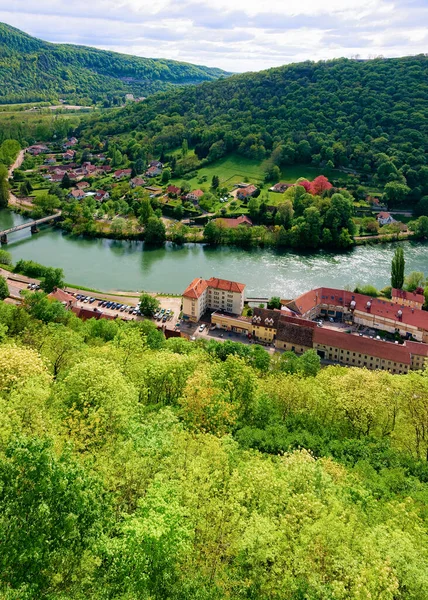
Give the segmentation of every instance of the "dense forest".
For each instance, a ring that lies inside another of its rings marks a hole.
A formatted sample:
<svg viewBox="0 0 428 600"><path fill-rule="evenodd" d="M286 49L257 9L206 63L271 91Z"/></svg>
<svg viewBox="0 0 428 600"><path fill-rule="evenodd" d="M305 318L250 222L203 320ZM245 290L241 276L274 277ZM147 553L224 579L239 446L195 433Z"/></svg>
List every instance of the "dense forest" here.
<svg viewBox="0 0 428 600"><path fill-rule="evenodd" d="M29 102L64 99L72 103L103 103L106 107L118 101L120 105L128 92L142 97L180 84L198 83L227 75L223 70L189 64L171 60L142 58L87 47L64 44L53 44L32 37L4 23L0 23L0 79L2 83L0 91L0 103Z"/></svg>
<svg viewBox="0 0 428 600"><path fill-rule="evenodd" d="M152 322L82 321L40 292L26 292L21 308L0 301L0 579L0 597L9 600L55 599L68 600L217 600L228 599L287 600L423 600L428 598L428 418L427 414L428 380L426 371L398 377L385 372L330 367L320 370L318 357L311 350L299 358L289 353L271 356L261 346L165 338Z"/></svg>
<svg viewBox="0 0 428 600"><path fill-rule="evenodd" d="M127 139L132 135L132 143L156 155L178 147L185 140L196 152L191 168L214 161L232 152L251 158L266 161L267 170L286 165L305 164L330 168L344 168L359 173L362 181L374 183L381 187L389 183L398 184L396 202L417 203L428 191L428 169L426 162L428 139L427 119L428 101L428 57L420 56L392 59L357 60L341 59L315 63L311 62L292 64L262 72L237 75L223 80L157 94L140 105L127 107L116 113L95 116L81 127L86 140L117 136Z"/></svg>

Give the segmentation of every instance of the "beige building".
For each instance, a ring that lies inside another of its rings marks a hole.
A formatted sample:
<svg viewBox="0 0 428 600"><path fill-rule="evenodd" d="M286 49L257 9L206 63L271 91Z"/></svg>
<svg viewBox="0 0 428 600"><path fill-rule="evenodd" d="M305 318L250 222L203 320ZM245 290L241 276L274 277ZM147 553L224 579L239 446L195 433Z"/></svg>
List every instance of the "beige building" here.
<svg viewBox="0 0 428 600"><path fill-rule="evenodd" d="M237 315L241 315L244 305L244 296L245 284L230 281L216 278L212 278L205 280L201 278L197 278L192 281L183 294L183 317L195 322L199 321L202 315L208 310L213 310Z"/></svg>

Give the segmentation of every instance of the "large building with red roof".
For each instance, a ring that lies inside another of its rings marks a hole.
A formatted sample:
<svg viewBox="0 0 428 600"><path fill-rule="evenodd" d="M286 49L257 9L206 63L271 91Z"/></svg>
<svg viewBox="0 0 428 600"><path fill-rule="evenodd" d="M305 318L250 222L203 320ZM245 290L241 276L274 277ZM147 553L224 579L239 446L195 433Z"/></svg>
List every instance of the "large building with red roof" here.
<svg viewBox="0 0 428 600"><path fill-rule="evenodd" d="M184 318L195 322L199 321L202 315L208 310L216 310L236 315L240 315L243 309L245 284L212 277L207 280L201 278L197 278L192 281L183 293L183 314Z"/></svg>
<svg viewBox="0 0 428 600"><path fill-rule="evenodd" d="M333 317L341 321L353 323L363 326L398 334L404 337L412 337L418 341L428 342L428 312L411 306L404 305L400 299L389 300L371 297L366 295L343 290L322 287L307 292L293 300L283 304L297 315L309 319L317 317Z"/></svg>

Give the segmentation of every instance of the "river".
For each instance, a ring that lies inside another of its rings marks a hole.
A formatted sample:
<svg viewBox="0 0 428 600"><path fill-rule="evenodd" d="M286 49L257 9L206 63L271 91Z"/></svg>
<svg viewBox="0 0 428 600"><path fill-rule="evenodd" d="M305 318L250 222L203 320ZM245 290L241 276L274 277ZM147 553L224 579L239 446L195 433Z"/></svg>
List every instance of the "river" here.
<svg viewBox="0 0 428 600"><path fill-rule="evenodd" d="M389 284L390 266L395 244L360 246L346 253L335 253L323 251L301 254L292 251L279 253L271 249L245 250L233 247L212 248L201 244L186 244L180 247L168 242L164 247L152 249L145 248L143 243L97 239L74 238L50 227L46 227L37 234L32 236L29 229L11 234L6 248L12 255L14 263L19 259L31 259L47 266L62 267L67 282L105 291L115 290L132 291L143 290L179 294L193 278L200 276L207 278L214 276L247 284L246 296L269 297L273 295L291 298L309 289L323 285L341 288L347 287L352 288L359 284L372 284L379 288ZM406 273L413 270L422 271L428 275L428 243L402 242L406 261ZM27 221L23 217L7 210L0 210L0 230Z"/></svg>

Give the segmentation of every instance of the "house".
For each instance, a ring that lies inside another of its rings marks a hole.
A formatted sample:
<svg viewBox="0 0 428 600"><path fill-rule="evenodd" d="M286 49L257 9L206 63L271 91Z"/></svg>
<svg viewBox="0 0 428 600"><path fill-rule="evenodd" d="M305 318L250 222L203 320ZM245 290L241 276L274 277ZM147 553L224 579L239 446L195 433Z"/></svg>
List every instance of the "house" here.
<svg viewBox="0 0 428 600"><path fill-rule="evenodd" d="M256 186L252 184L249 185L243 188L239 188L236 195L238 199L245 200L249 198L254 195L257 190Z"/></svg>
<svg viewBox="0 0 428 600"><path fill-rule="evenodd" d="M50 176L50 180L54 183L61 183L63 179L64 175L64 173L56 174L58 173L54 173Z"/></svg>
<svg viewBox="0 0 428 600"><path fill-rule="evenodd" d="M197 278L192 281L183 293L183 318L190 321L198 322L203 314L209 309L217 311L221 311L236 315L240 315L243 309L245 284L235 282L212 277L208 281L201 278Z"/></svg>
<svg viewBox="0 0 428 600"><path fill-rule="evenodd" d="M89 183L85 181L81 181L76 184L76 188L80 190L82 190L88 187L89 187L90 184Z"/></svg>
<svg viewBox="0 0 428 600"><path fill-rule="evenodd" d="M385 225L391 224L397 221L395 221L395 220L389 212L383 212L383 211L378 213L377 218L378 223L382 226Z"/></svg>
<svg viewBox="0 0 428 600"><path fill-rule="evenodd" d="M155 166L151 166L146 170L145 174L146 176L152 178L162 174L162 168Z"/></svg>
<svg viewBox="0 0 428 600"><path fill-rule="evenodd" d="M239 226L252 227L253 224L250 218L245 215L241 215L240 217L236 218L219 218L215 219L215 223L220 226L227 228L235 228Z"/></svg>
<svg viewBox="0 0 428 600"><path fill-rule="evenodd" d="M33 155L34 156L36 156L42 153L45 153L49 151L49 149L46 145L42 144L36 144L27 148L27 152Z"/></svg>
<svg viewBox="0 0 428 600"><path fill-rule="evenodd" d="M64 141L63 148L66 149L67 149L76 145L78 142L77 138L73 137L72 137L65 142Z"/></svg>
<svg viewBox="0 0 428 600"><path fill-rule="evenodd" d="M154 160L149 162L149 167L155 167L161 169L163 168L163 163L159 161Z"/></svg>
<svg viewBox="0 0 428 600"><path fill-rule="evenodd" d="M176 197L180 194L181 190L182 189L178 187L173 185L171 185L167 187L166 191L169 196Z"/></svg>
<svg viewBox="0 0 428 600"><path fill-rule="evenodd" d="M162 195L163 192L162 188L155 186L148 186L144 189L149 192L150 197L156 197Z"/></svg>
<svg viewBox="0 0 428 600"><path fill-rule="evenodd" d="M425 302L425 297L423 291L423 289L419 288L413 292L409 292L404 290L393 288L391 293L392 301L393 302L402 306L408 306L413 308L422 309Z"/></svg>
<svg viewBox="0 0 428 600"><path fill-rule="evenodd" d="M109 192L102 190L97 190L94 197L96 201L102 202L108 200L110 197Z"/></svg>
<svg viewBox="0 0 428 600"><path fill-rule="evenodd" d="M48 296L49 298L54 299L60 302L68 308L75 306L77 302L76 298L71 294L63 290L58 288L54 288L54 289Z"/></svg>
<svg viewBox="0 0 428 600"><path fill-rule="evenodd" d="M78 189L74 189L70 191L69 196L75 199L83 199L85 196L85 192L82 190Z"/></svg>
<svg viewBox="0 0 428 600"><path fill-rule="evenodd" d="M116 170L113 175L114 178L117 179L121 179L125 177L130 177L132 172L132 169L128 168L130 169L124 169Z"/></svg>
<svg viewBox="0 0 428 600"><path fill-rule="evenodd" d="M62 156L64 160L69 161L69 160L73 160L74 156L75 156L75 152L72 150L67 150Z"/></svg>
<svg viewBox="0 0 428 600"><path fill-rule="evenodd" d="M56 163L56 158L54 156L50 156L46 158L44 162L45 165L55 165Z"/></svg>
<svg viewBox="0 0 428 600"><path fill-rule="evenodd" d="M186 199L196 203L201 199L204 194L204 193L202 190L198 189L190 192L186 195Z"/></svg>
<svg viewBox="0 0 428 600"><path fill-rule="evenodd" d="M295 184L291 184L283 182L280 182L269 188L270 191L278 193L284 193L288 188L293 186Z"/></svg>
<svg viewBox="0 0 428 600"><path fill-rule="evenodd" d="M130 184L131 188L136 188L134 187L142 186L146 184L146 181L140 177L135 177L130 180Z"/></svg>

